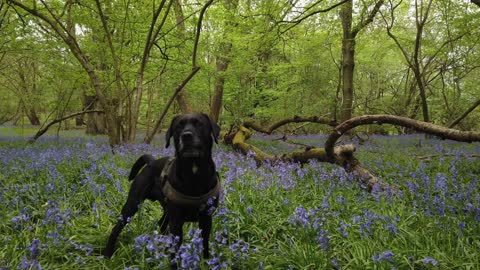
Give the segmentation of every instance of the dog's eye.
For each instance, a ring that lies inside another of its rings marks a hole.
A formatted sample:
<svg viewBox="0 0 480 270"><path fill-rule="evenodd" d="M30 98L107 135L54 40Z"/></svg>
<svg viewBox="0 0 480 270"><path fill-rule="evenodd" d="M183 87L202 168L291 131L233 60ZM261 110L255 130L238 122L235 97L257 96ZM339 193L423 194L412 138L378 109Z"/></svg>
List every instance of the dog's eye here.
<svg viewBox="0 0 480 270"><path fill-rule="evenodd" d="M192 119L191 124L192 122L192 125L196 127L200 127L202 124L202 122L197 119Z"/></svg>
<svg viewBox="0 0 480 270"><path fill-rule="evenodd" d="M185 124L182 120L181 122L180 122L175 126L175 130L182 130L184 128Z"/></svg>

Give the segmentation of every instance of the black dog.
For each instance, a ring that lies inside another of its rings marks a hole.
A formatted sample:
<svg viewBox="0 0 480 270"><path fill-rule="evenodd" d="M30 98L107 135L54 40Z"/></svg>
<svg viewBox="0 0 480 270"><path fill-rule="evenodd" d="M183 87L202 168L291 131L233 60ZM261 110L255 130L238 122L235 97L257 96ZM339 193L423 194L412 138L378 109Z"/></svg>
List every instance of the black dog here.
<svg viewBox="0 0 480 270"><path fill-rule="evenodd" d="M135 162L129 176L129 180L133 180L126 202L121 211L121 216L112 231L103 254L107 257L111 257L114 251L115 242L121 231L129 220L137 211L140 204L146 199L160 202L164 212L159 222L161 233L165 234L168 226L171 233L180 238L177 248L181 244L183 236L183 223L198 221L203 241L203 255L206 259L209 255L209 239L212 223L212 215L210 207L217 207L220 190L220 183L211 152L213 141L217 142L220 127L205 114L188 114L177 116L172 120L171 125L166 134L166 147L169 147L171 136L174 140L175 152L175 158L163 158L156 160L151 155L143 155ZM144 165L146 166L137 176L137 174Z"/></svg>

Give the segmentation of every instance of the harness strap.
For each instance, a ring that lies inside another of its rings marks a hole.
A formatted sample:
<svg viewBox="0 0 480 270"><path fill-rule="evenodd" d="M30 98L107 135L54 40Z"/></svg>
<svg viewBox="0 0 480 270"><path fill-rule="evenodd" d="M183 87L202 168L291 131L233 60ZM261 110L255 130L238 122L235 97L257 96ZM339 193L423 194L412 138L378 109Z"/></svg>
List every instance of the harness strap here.
<svg viewBox="0 0 480 270"><path fill-rule="evenodd" d="M168 175L173 163L174 158L170 158L167 162L162 171L161 175L162 187L162 191L165 196L165 202L169 201L173 203L185 206L199 206L201 210L205 209L207 205L208 200L213 197L218 198L221 190L221 186L219 178L218 173L215 173L216 183L215 187L205 194L198 196L192 196L184 194L177 190L169 183L168 179Z"/></svg>

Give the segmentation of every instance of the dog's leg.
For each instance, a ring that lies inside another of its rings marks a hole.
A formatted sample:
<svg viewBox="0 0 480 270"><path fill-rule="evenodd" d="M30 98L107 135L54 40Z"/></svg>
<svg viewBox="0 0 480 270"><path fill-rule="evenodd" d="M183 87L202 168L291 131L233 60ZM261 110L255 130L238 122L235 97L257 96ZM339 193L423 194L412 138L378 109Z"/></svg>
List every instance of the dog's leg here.
<svg viewBox="0 0 480 270"><path fill-rule="evenodd" d="M199 218L199 227L202 231L201 232L203 243L203 256L206 260L209 256L209 239L212 226L212 217L209 215L201 215Z"/></svg>
<svg viewBox="0 0 480 270"><path fill-rule="evenodd" d="M177 253L183 241L183 225L185 221L182 218L178 217L172 216L167 220L169 220L168 225L170 229L170 233L176 237L178 237L178 241L176 244L175 250L176 250L175 254L171 254L171 264L170 262L171 269L177 269L177 264L175 261L176 251Z"/></svg>
<svg viewBox="0 0 480 270"><path fill-rule="evenodd" d="M132 216L138 211L138 207L142 200L136 199L131 199L129 198L123 207L121 212L121 216L119 220L118 220L109 237L105 250L103 251L103 255L109 258L113 255L114 250L116 241L120 233L127 223Z"/></svg>
<svg viewBox="0 0 480 270"><path fill-rule="evenodd" d="M158 223L158 224L160 228L160 233L163 235L165 235L167 232L168 225L167 212L164 212L161 218Z"/></svg>

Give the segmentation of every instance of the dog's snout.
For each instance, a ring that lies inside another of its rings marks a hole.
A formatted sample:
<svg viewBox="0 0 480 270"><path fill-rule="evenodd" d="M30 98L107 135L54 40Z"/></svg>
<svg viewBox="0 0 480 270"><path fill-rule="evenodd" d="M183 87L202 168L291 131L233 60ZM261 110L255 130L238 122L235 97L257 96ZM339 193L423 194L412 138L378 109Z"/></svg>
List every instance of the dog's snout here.
<svg viewBox="0 0 480 270"><path fill-rule="evenodd" d="M186 131L182 133L181 136L182 141L192 141L193 139L193 132L189 131Z"/></svg>

